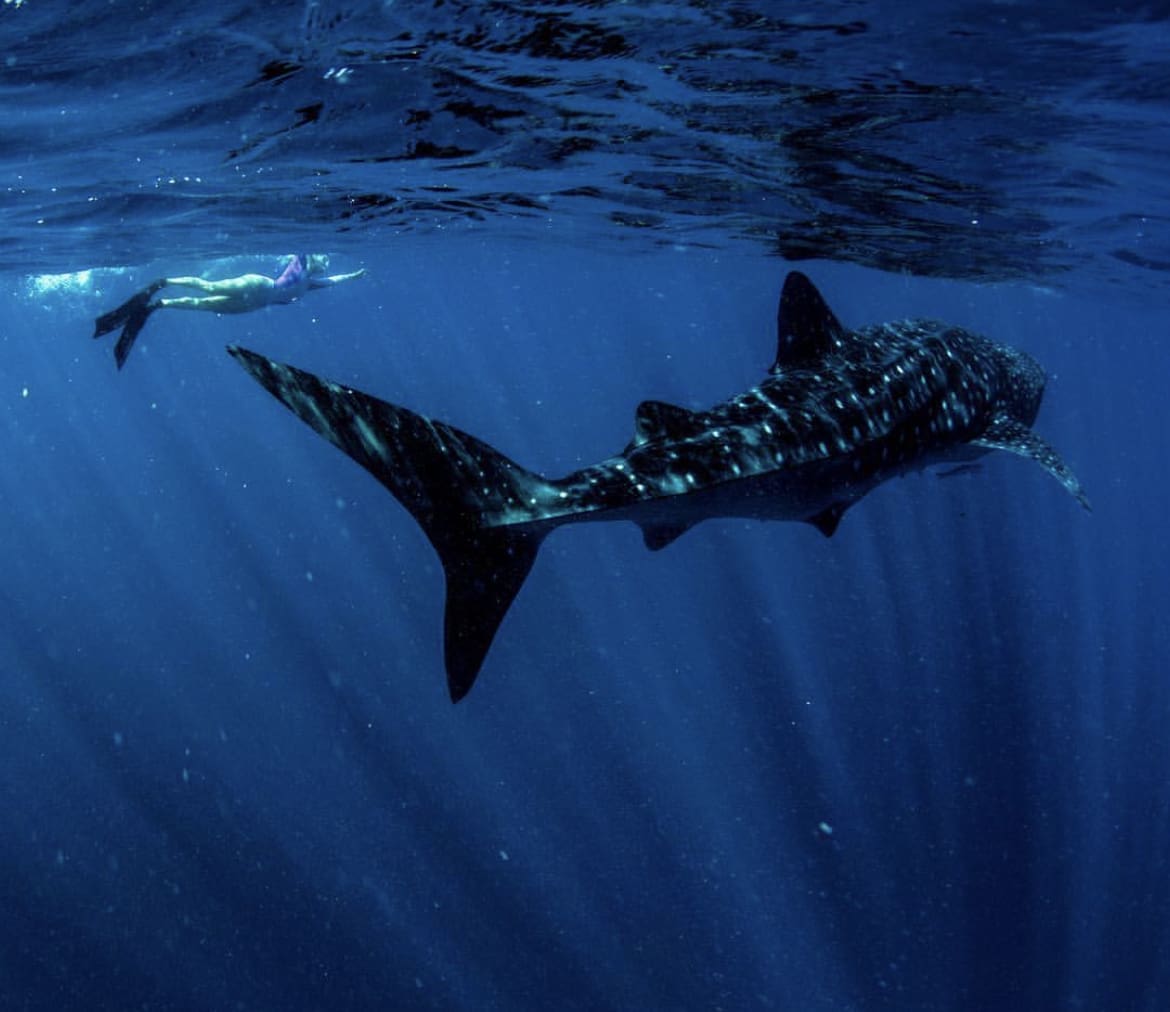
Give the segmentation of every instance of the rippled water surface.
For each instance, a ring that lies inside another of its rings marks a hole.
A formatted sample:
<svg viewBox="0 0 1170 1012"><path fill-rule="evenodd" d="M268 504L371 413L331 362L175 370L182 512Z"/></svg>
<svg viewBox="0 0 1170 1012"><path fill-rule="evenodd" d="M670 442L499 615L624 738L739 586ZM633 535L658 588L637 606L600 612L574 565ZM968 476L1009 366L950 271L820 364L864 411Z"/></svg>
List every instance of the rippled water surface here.
<svg viewBox="0 0 1170 1012"><path fill-rule="evenodd" d="M744 237L788 259L830 258L923 275L1055 283L1069 271L1133 288L1161 284L1168 266L1165 115L1167 30L1157 4L844 2L803 5L685 0L672 3L474 3L460 2L139 4L93 0L68 5L5 3L0 22L4 247L0 267L43 272L148 261L163 247L222 257L297 233L349 249L412 232L483 227L491 234L647 249L680 243L724 246Z"/></svg>

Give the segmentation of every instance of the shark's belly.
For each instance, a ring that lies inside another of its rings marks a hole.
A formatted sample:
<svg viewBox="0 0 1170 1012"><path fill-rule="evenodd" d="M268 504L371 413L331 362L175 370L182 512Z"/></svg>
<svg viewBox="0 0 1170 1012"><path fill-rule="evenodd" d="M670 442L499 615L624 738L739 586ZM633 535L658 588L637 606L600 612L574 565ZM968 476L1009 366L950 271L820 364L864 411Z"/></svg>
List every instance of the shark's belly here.
<svg viewBox="0 0 1170 1012"><path fill-rule="evenodd" d="M709 490L710 500L695 502L700 519L720 517L786 521L807 520L834 506L847 506L859 500L880 485L893 478L902 477L942 464L966 463L983 455L988 451L965 444L954 444L932 448L914 457L891 466L867 467L863 458L852 455L824 460L721 484ZM703 500L706 493L699 493L699 499Z"/></svg>
<svg viewBox="0 0 1170 1012"><path fill-rule="evenodd" d="M501 519L506 527L518 523L548 528L573 523L621 521L673 527L689 527L706 519L735 518L768 521L804 521L832 507L851 505L885 481L940 464L969 462L987 452L964 443L933 447L907 460L875 466L860 455L850 454L708 483L699 487L680 489L677 479L659 483L617 484L601 489L580 487L566 494L561 490L545 509Z"/></svg>

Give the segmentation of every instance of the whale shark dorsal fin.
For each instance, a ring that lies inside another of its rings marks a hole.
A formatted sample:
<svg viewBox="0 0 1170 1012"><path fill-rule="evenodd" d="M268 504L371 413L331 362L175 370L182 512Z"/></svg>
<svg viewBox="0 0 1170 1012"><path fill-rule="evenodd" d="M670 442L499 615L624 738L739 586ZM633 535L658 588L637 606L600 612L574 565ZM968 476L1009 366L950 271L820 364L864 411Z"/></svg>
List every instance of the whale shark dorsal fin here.
<svg viewBox="0 0 1170 1012"><path fill-rule="evenodd" d="M773 374L779 373L784 367L814 362L842 346L845 332L842 326L817 289L804 274L794 271L788 274L783 285L777 313L777 355L771 370Z"/></svg>
<svg viewBox="0 0 1170 1012"><path fill-rule="evenodd" d="M635 420L635 433L629 447L637 447L654 440L665 439L677 440L683 439L702 431L703 425L693 412L683 407L660 401L648 400L640 403L636 409Z"/></svg>
<svg viewBox="0 0 1170 1012"><path fill-rule="evenodd" d="M994 418L981 437L971 441L973 445L1010 452L1034 460L1066 488L1069 493L1087 510L1091 510L1090 504L1078 480L1054 448L1019 420L1001 414Z"/></svg>

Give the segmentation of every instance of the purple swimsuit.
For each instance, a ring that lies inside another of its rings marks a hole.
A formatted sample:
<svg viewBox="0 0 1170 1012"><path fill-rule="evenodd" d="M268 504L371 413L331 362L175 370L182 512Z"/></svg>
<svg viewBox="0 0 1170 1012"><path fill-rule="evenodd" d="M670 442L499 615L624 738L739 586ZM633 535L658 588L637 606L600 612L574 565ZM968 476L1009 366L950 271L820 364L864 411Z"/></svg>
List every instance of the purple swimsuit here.
<svg viewBox="0 0 1170 1012"><path fill-rule="evenodd" d="M303 282L307 279L307 266L303 255L294 255L284 270L274 282L274 288L279 291L303 286Z"/></svg>

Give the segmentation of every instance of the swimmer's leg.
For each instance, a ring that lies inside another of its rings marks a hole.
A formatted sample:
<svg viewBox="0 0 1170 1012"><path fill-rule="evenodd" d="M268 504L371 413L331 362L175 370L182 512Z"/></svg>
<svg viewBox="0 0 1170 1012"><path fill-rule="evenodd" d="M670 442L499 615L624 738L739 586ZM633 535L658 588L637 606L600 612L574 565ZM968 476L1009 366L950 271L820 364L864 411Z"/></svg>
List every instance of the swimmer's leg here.
<svg viewBox="0 0 1170 1012"><path fill-rule="evenodd" d="M210 281L201 278L188 276L167 279L167 285L192 288L208 296L225 296L239 300L254 297L256 293L270 291L273 287L274 281L267 276L256 274L245 274L235 277Z"/></svg>
<svg viewBox="0 0 1170 1012"><path fill-rule="evenodd" d="M192 288L207 293L213 293L218 283L206 280L198 277L188 276L170 278L166 279L167 285Z"/></svg>
<svg viewBox="0 0 1170 1012"><path fill-rule="evenodd" d="M128 318L115 349L115 356L118 368L122 368L138 335L151 313L158 309L167 308L180 308L218 311L222 304L231 301L223 296L211 296L207 297L193 297L170 299L159 299L154 302L146 302ZM140 293L145 295L149 300L149 293Z"/></svg>
<svg viewBox="0 0 1170 1012"><path fill-rule="evenodd" d="M158 308L197 310L217 312L223 312L228 305L233 301L230 297L223 295L213 295L201 297L184 297L159 299L157 304Z"/></svg>

